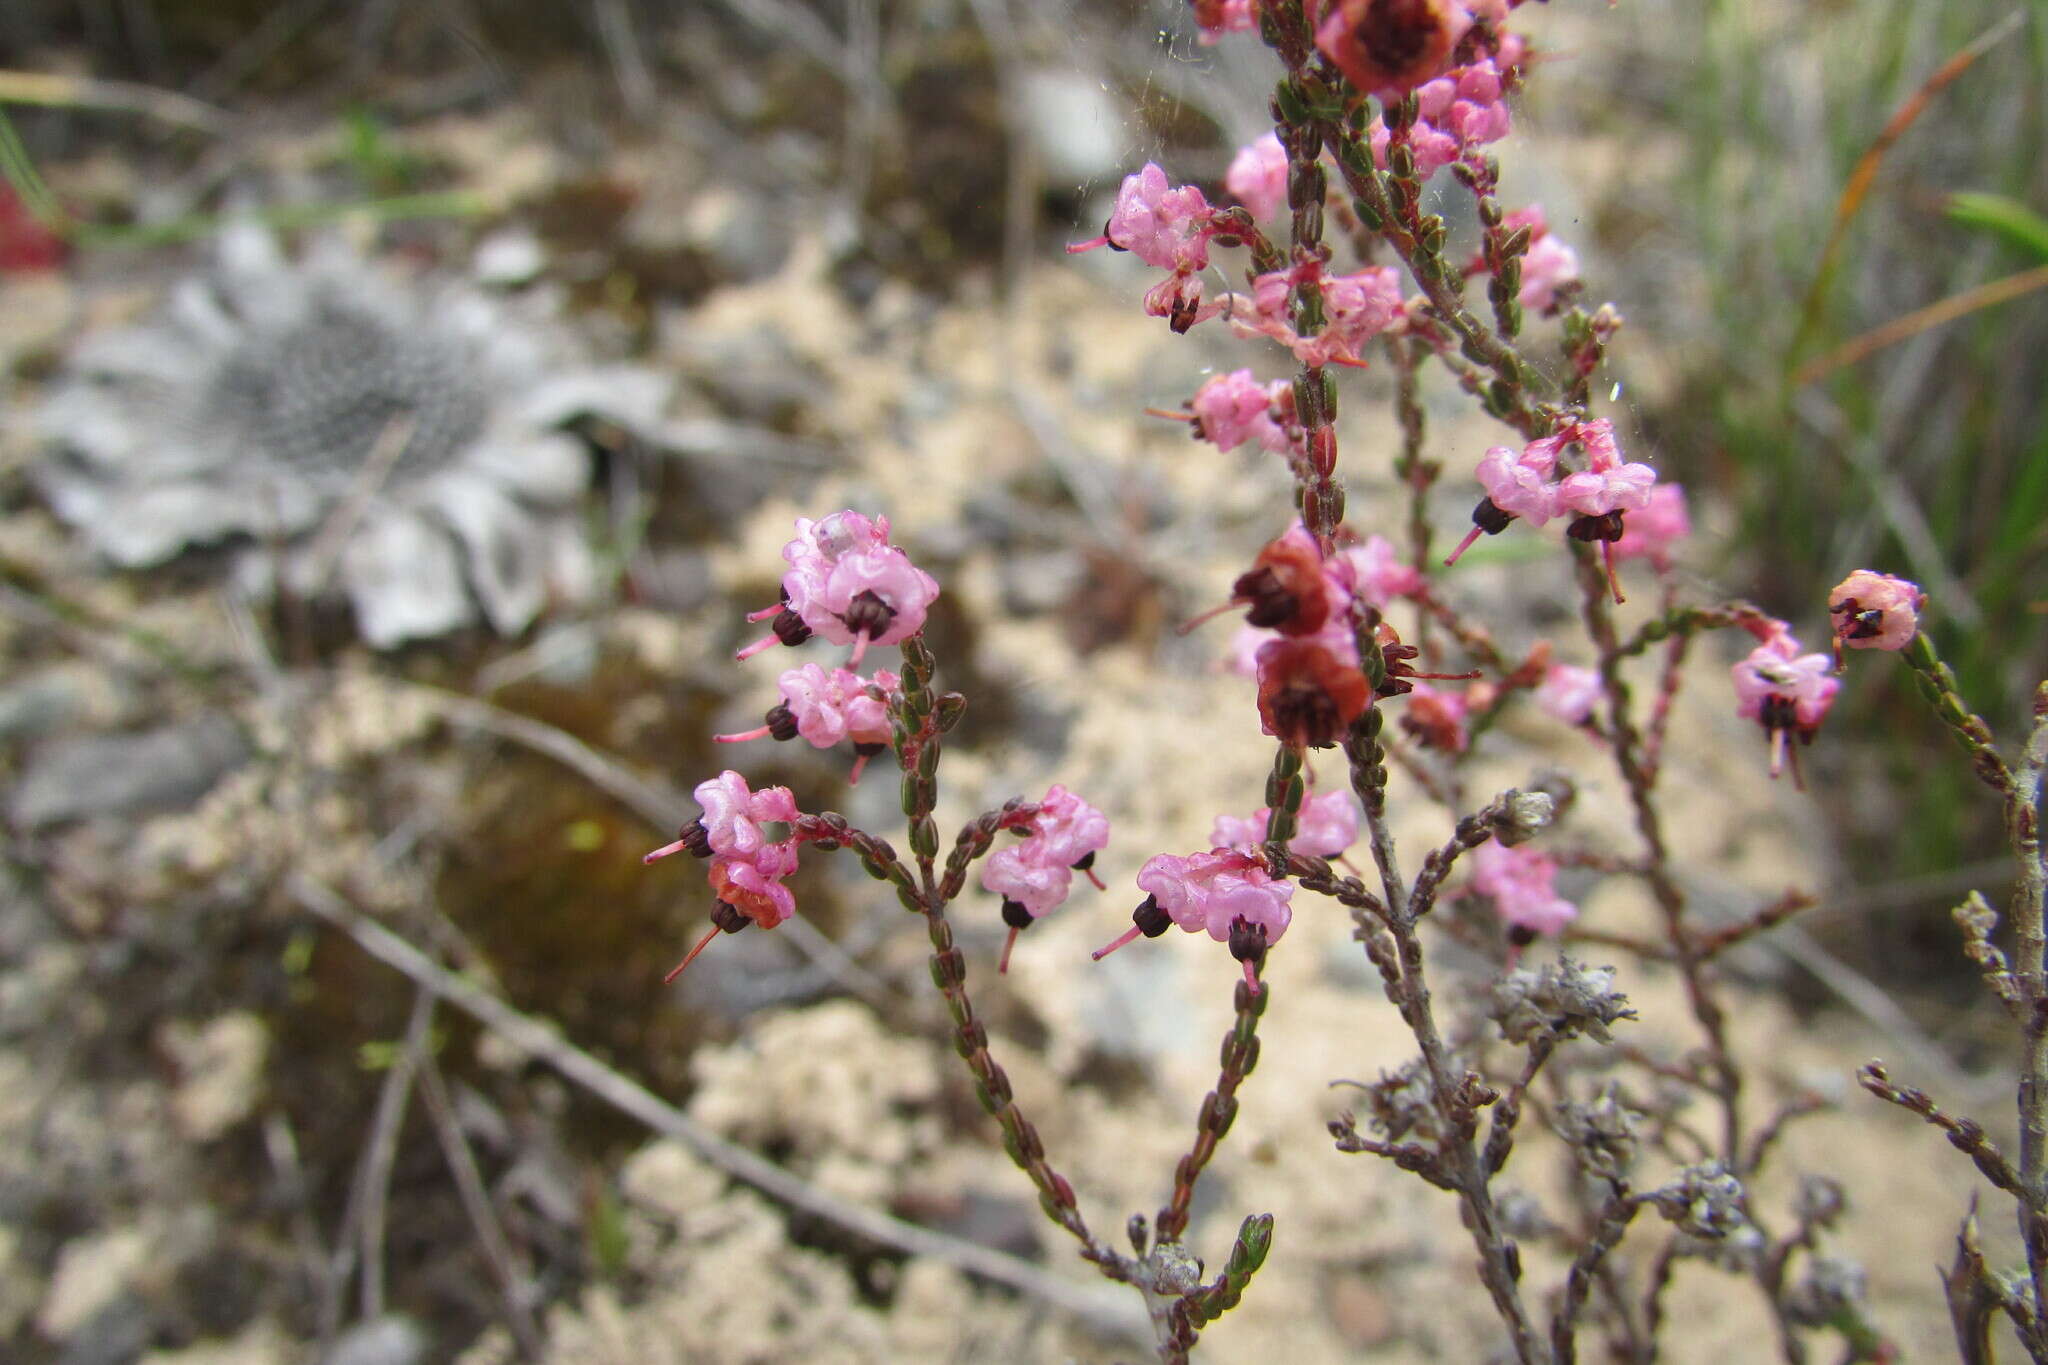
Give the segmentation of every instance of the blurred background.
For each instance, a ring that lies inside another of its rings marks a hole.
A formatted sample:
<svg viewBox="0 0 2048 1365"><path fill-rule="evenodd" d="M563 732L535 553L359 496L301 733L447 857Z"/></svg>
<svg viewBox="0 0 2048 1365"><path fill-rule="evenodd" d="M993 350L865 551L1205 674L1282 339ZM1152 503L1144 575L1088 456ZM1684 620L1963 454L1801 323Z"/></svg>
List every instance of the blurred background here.
<svg viewBox="0 0 2048 1365"><path fill-rule="evenodd" d="M1212 648L1170 634L1269 531L1285 477L1230 460L1204 474L1142 406L1174 407L1230 349L1195 337L1179 348L1136 314L1139 274L1061 248L1096 233L1120 177L1148 159L1209 187L1260 125L1272 74L1256 44L1198 45L1183 5L1002 0L285 0L11 0L0 16L0 741L8 848L0 893L0 1356L27 1362L508 1359L1111 1359L1121 1347L1082 1290L1048 1323L998 1275L973 1281L821 1215L738 1198L703 1163L458 1009L428 1006L418 973L462 974L709 1131L760 1150L831 1194L1064 1273L959 1078L905 1040L933 1038L920 951L839 867L806 868L795 884L811 927L721 940L678 989L659 980L704 925L702 888L638 861L692 811L687 788L727 764L889 830L890 781L844 791L845 756L708 740L760 724L767 684L726 662L775 588L790 517L873 505L947 587L931 629L950 684L971 695L958 771L998 800L1086 765L1169 847L1199 837L1157 788L1187 774L1123 752L1159 669L1198 696ZM2048 650L2048 6L1892 1L1556 3L1517 12L1541 55L1502 159L1625 315L1613 412L1698 509L1684 572L1699 597L1747 596L1819 642L1827 588L1858 566L1912 576L1931 593L1928 627L1996 734L2016 735ZM1997 1095L2005 1036L1945 912L1973 887L1999 903L2010 884L1995 811L1891 667L1852 668L1797 808L1808 950L1756 964L1757 984L1824 1034L1849 993ZM1130 1017L1067 1001L1051 968L985 1008L1093 1113L1181 1113ZM1412 1247L1347 1244L1317 1343L1393 1360L1465 1339L1401 1319L1377 1277ZM1444 528L1470 511L1461 473L1489 437L1439 391ZM1751 778L1691 794L1732 821L1784 805L1737 729ZM1354 518L1386 473L1385 433L1358 429ZM367 917L425 954L412 977L347 930ZM1565 628L1541 592L1507 605L1531 632ZM1386 396L1369 374L1348 415Z"/></svg>

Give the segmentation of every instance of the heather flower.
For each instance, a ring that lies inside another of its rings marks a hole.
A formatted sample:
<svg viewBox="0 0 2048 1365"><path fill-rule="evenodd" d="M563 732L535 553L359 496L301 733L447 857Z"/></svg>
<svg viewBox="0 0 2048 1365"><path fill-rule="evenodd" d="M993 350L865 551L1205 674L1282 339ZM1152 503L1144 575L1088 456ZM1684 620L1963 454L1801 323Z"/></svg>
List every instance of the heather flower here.
<svg viewBox="0 0 2048 1365"><path fill-rule="evenodd" d="M1559 512L1555 487L1550 480L1556 466L1556 447L1554 443L1539 441L1531 443L1518 453L1507 447L1497 446L1488 449L1475 472L1493 505L1509 517L1521 517L1539 528Z"/></svg>
<svg viewBox="0 0 2048 1365"><path fill-rule="evenodd" d="M1187 856L1159 855L1146 862L1137 877L1140 888L1150 893L1134 914L1134 928L1092 955L1097 961L1141 935L1155 938L1173 923L1190 932L1204 932L1227 945L1244 966L1247 982L1258 989L1254 968L1268 947L1283 934L1291 919L1292 883L1272 878L1256 855L1227 848Z"/></svg>
<svg viewBox="0 0 2048 1365"><path fill-rule="evenodd" d="M1800 652L1800 644L1783 622L1773 622L1756 631L1762 643L1731 669L1740 717L1762 723L1771 745L1771 777L1780 775L1788 750L1787 735L1796 735L1802 744L1810 743L1841 685L1830 673L1829 655ZM1795 782L1803 787L1795 750L1791 751Z"/></svg>
<svg viewBox="0 0 2048 1365"><path fill-rule="evenodd" d="M1413 595L1424 587L1424 579L1419 570L1401 561L1395 549L1385 537L1374 534L1361 543L1338 550L1327 566L1327 572L1353 596L1378 610L1384 610L1395 598Z"/></svg>
<svg viewBox="0 0 2048 1365"><path fill-rule="evenodd" d="M995 851L982 868L983 887L1003 899L1003 917L1010 930L998 969L1004 972L1018 932L1065 901L1070 891L1073 870L1083 871L1101 888L1092 871L1095 853L1108 845L1109 826L1105 814L1056 783L1042 799L1021 843Z"/></svg>
<svg viewBox="0 0 2048 1365"><path fill-rule="evenodd" d="M1207 300L1203 279L1198 275L1187 271L1174 272L1147 291L1143 299L1143 310L1148 315L1167 319L1171 330L1177 334L1184 334L1194 326L1220 314L1224 307L1223 301Z"/></svg>
<svg viewBox="0 0 2048 1365"><path fill-rule="evenodd" d="M1604 689L1599 672L1595 669L1553 663L1546 671L1542 683L1535 689L1534 700L1541 710L1568 724L1579 725L1587 722L1596 706L1604 699Z"/></svg>
<svg viewBox="0 0 2048 1365"><path fill-rule="evenodd" d="M1371 702L1364 675L1354 662L1347 663L1323 644L1313 640L1281 638L1262 647L1258 655L1258 698L1263 732L1294 748L1325 747L1336 742Z"/></svg>
<svg viewBox="0 0 2048 1365"><path fill-rule="evenodd" d="M1316 44L1359 90L1383 99L1397 98L1434 77L1442 69L1470 17L1450 0L1334 0L1316 32Z"/></svg>
<svg viewBox="0 0 2048 1365"><path fill-rule="evenodd" d="M1501 140L1510 132L1511 121L1499 68L1492 59L1482 59L1422 85L1417 89L1417 119L1407 128L1406 141L1419 179L1425 180L1445 166L1466 158L1480 146ZM1374 160L1384 170L1392 137L1383 120L1375 119L1368 135Z"/></svg>
<svg viewBox="0 0 2048 1365"><path fill-rule="evenodd" d="M1198 41L1205 45L1212 45L1228 34L1242 32L1254 32L1258 29L1253 0L1196 0L1195 12L1198 29Z"/></svg>
<svg viewBox="0 0 2048 1365"><path fill-rule="evenodd" d="M1107 245L1115 250L1131 252L1148 265L1182 274L1200 270L1208 265L1207 245L1214 211L1197 186L1171 187L1162 168L1149 161L1141 171L1126 176L1102 237L1068 246L1069 254Z"/></svg>
<svg viewBox="0 0 2048 1365"><path fill-rule="evenodd" d="M1350 793L1341 789L1305 798L1297 817L1297 831L1287 844L1291 851L1309 856L1333 858L1343 854L1358 837L1358 810ZM1249 817L1218 815L1211 830L1211 846L1249 851L1267 840L1271 824L1272 808L1262 808Z"/></svg>
<svg viewBox="0 0 2048 1365"><path fill-rule="evenodd" d="M1627 520L1622 537L1612 544L1612 556L1617 561L1646 557L1659 572L1668 571L1673 561L1672 552L1677 543L1690 536L1691 528L1685 493L1681 485L1662 481L1651 489L1647 504Z"/></svg>
<svg viewBox="0 0 2048 1365"><path fill-rule="evenodd" d="M1247 368L1205 380L1190 401L1197 435L1214 443L1222 451L1234 450L1248 440L1256 440L1263 449L1285 454L1292 444L1284 428L1272 416L1281 392L1291 387L1288 380L1278 380L1261 385Z"/></svg>
<svg viewBox="0 0 2048 1365"><path fill-rule="evenodd" d="M1226 172L1224 187L1258 219L1271 219L1287 202L1288 157L1276 134L1270 131L1239 150Z"/></svg>
<svg viewBox="0 0 2048 1365"><path fill-rule="evenodd" d="M137 570L168 563L189 548L225 542L235 553L234 576L250 592L346 598L364 641L382 650L483 622L503 636L523 632L551 602L590 597L598 580L582 507L593 471L589 447L568 428L580 418L596 415L658 442L672 381L647 369L594 366L543 296L483 291L454 272L396 273L327 238L293 261L266 230L241 223L223 231L210 266L175 283L162 307L135 326L89 333L69 358L37 416L50 448L34 474L53 511L115 564Z"/></svg>
<svg viewBox="0 0 2048 1365"><path fill-rule="evenodd" d="M1418 682L1411 685L1406 706L1401 714L1401 725L1424 746L1452 754L1463 753L1469 745L1469 735L1466 722L1471 706L1466 696L1433 688L1427 683Z"/></svg>
<svg viewBox="0 0 2048 1365"><path fill-rule="evenodd" d="M1831 591L1829 601L1836 667L1841 668L1841 648L1901 650L1915 637L1919 628L1919 614L1925 602L1925 593L1911 581L1869 570L1857 570Z"/></svg>
<svg viewBox="0 0 2048 1365"><path fill-rule="evenodd" d="M684 850L701 857L726 856L752 860L773 843L763 824L788 824L799 815L790 789L778 786L751 792L742 774L729 770L700 784L692 791L704 814L683 828L677 840L644 856L643 862L651 863Z"/></svg>
<svg viewBox="0 0 2048 1365"><path fill-rule="evenodd" d="M1553 882L1559 866L1553 858L1526 846L1508 847L1492 840L1472 850L1469 855L1472 865L1471 888L1492 898L1497 911L1510 927L1511 936L1525 944L1539 935L1559 933L1579 912L1575 905L1557 895Z"/></svg>
<svg viewBox="0 0 2048 1365"><path fill-rule="evenodd" d="M1521 258L1521 283L1517 296L1521 308L1536 314L1548 315L1561 305L1560 291L1580 280L1580 263L1576 251L1553 233L1533 237L1528 249Z"/></svg>
<svg viewBox="0 0 2048 1365"><path fill-rule="evenodd" d="M1252 280L1252 309L1233 320L1242 335L1262 335L1286 345L1299 362L1314 365L1340 364L1362 366L1368 343L1402 317L1403 301L1398 273L1392 267L1371 267L1346 275L1325 275L1320 261L1311 260L1286 270L1263 273ZM1305 338L1292 328L1289 293L1294 285L1317 281L1322 295L1326 326L1322 332Z"/></svg>
<svg viewBox="0 0 2048 1365"><path fill-rule="evenodd" d="M816 634L836 644L855 646L850 662L857 665L869 643L894 644L920 631L939 588L934 580L913 565L901 549L888 543L888 518L870 519L849 510L818 520L796 519L797 536L782 551L791 568L784 576L782 602L749 615L749 621L773 617L772 634L740 650L735 657L745 659L779 642L796 646Z"/></svg>
<svg viewBox="0 0 2048 1365"><path fill-rule="evenodd" d="M1261 548L1252 568L1233 582L1232 602L1248 604L1247 622L1256 627L1275 629L1285 636L1315 635L1344 601L1334 601L1319 549L1297 521L1290 531Z"/></svg>
<svg viewBox="0 0 2048 1365"><path fill-rule="evenodd" d="M765 737L786 740L800 736L816 748L830 748L849 738L856 748L856 759L850 780L856 783L868 759L888 745L891 735L886 696L900 689L901 679L889 670L879 670L868 679L844 667L827 672L814 663L784 671L777 682L784 701L767 712L763 726L745 732L713 736L720 743L744 742Z"/></svg>
<svg viewBox="0 0 2048 1365"><path fill-rule="evenodd" d="M664 980L672 980L721 932L737 932L751 923L772 929L794 914L794 899L781 882L797 869L800 837L788 827L800 817L792 792L780 786L751 791L742 775L729 770L697 786L693 793L704 813L681 830L677 840L643 856L647 864L684 851L709 860L708 880L716 896L712 927Z"/></svg>

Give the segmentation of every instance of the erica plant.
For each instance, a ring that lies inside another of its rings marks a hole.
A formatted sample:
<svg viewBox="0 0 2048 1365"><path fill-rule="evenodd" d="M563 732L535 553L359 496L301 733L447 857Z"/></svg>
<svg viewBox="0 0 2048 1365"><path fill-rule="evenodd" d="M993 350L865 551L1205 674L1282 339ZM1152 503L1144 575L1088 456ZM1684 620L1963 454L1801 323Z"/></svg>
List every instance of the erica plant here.
<svg viewBox="0 0 2048 1365"><path fill-rule="evenodd" d="M1680 1261L1717 1266L1761 1298L1783 1359L1800 1362L1824 1335L1845 1360L1894 1358L1865 1301L1861 1270L1825 1249L1845 1192L1816 1173L1769 1207L1751 1191L1783 1128L1818 1102L1764 1091L1731 1040L1722 958L1810 902L1795 892L1704 923L1673 861L1660 792L1668 727L1688 654L1710 631L1745 631L1753 644L1732 668L1725 705L1759 727L1758 777L1798 768L1837 695L1841 648L1903 650L1935 708L2005 805L2022 876L2018 961L1992 947L1981 901L1964 917L1970 948L2026 1033L2022 1156L2014 1169L1974 1126L1871 1067L1865 1085L1940 1125L2021 1208L2030 1275L2005 1278L1959 1259L1950 1290L1966 1355L2001 1311L2040 1360L2048 1337L2048 1019L2036 813L2048 728L2011 764L1961 701L1919 629L1920 591L1898 579L1861 571L1812 611L1837 650L1806 651L1788 624L1745 604L1683 601L1672 552L1691 530L1685 497L1595 404L1595 380L1624 321L1615 305L1591 303L1576 253L1534 205L1504 202L1498 155L1512 147L1514 95L1540 72L1505 0L1194 0L1202 40L1265 44L1277 64L1269 132L1242 150L1213 191L1150 163L1125 178L1101 233L1068 249L1128 252L1157 274L1140 305L1174 332L1228 331L1246 363L1194 385L1171 413L1219 457L1250 444L1291 470L1294 496L1216 614L1243 612L1232 664L1255 680L1241 723L1273 746L1268 782L1176 849L1141 851L1129 927L1093 955L1106 972L1174 927L1208 938L1238 963L1217 1078L1155 1214L1119 1217L1120 1240L1098 1230L1012 1089L969 992L1008 964L973 960L955 943L955 916L996 914L1015 938L1061 905L1115 836L1111 818L1065 786L1004 800L945 838L934 821L944 746L968 699L948 690L923 628L939 585L891 541L887 518L849 509L797 522L769 632L738 657L802 648L760 730L717 738L852 746L854 777L886 751L900 778L901 844L726 771L695 788L703 813L649 861L685 851L706 862L712 926L683 965L724 932L776 927L797 908L784 884L804 852L848 851L925 926L955 1045L1010 1156L1087 1261L1145 1296L1162 1360L1185 1360L1207 1324L1239 1302L1274 1243L1273 1219L1251 1212L1228 1248L1186 1244L1196 1184L1231 1128L1275 993L1262 970L1298 915L1342 914L1415 1048L1410 1062L1358 1088L1356 1111L1330 1125L1337 1152L1373 1155L1455 1199L1508 1348L1524 1364L1574 1361L1591 1333L1616 1360L1651 1361L1670 1325L1664 1297ZM1634 835L1611 850L1555 846L1546 831L1575 793L1565 778L1468 799L1460 773L1501 716L1536 707L1578 730L1584 767L1624 793ZM1541 538L1569 566L1582 638L1505 653L1455 582L1468 546L1496 534ZM1369 365L1394 376L1395 475L1406 506L1367 522L1346 517L1347 373ZM1681 979L1696 1048L1673 1064L1616 1045L1634 1016L1623 986L1645 964ZM1587 932L1556 879L1567 861L1631 889L1656 912L1654 938ZM1462 392L1502 428L1500 445L1431 451L1420 396L1426 384ZM1536 1141L1567 1156L1566 1207L1544 1215L1503 1174ZM1444 806L1449 836L1420 854L1396 847L1388 812L1396 802ZM1440 931L1483 965L1477 989L1438 990ZM1475 240L1462 246L1425 191L1439 177L1468 199ZM1577 932L1625 960L1596 966L1559 948ZM1542 1241L1563 1273L1537 1284L1521 1249ZM860 671L871 646L899 646L901 670Z"/></svg>

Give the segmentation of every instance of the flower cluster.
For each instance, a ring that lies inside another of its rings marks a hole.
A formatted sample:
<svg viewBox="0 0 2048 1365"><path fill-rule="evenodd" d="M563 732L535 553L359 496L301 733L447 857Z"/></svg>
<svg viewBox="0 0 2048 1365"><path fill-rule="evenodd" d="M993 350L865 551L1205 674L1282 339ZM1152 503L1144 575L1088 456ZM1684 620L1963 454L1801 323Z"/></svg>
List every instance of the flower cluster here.
<svg viewBox="0 0 2048 1365"><path fill-rule="evenodd" d="M1417 87L1417 120L1406 129L1407 144L1414 158L1417 177L1425 179L1446 166L1473 158L1480 147L1503 139L1510 130L1510 114L1504 99L1506 87L1501 68L1489 57ZM1392 136L1383 120L1375 120L1370 133L1370 145L1375 161L1385 170Z"/></svg>
<svg viewBox="0 0 2048 1365"><path fill-rule="evenodd" d="M1169 277L1146 294L1145 307L1147 314L1167 318L1174 332L1182 332L1222 310L1221 302L1206 302L1199 272L1208 266L1208 241L1216 233L1215 212L1199 188L1192 186L1173 187L1158 164L1148 162L1142 170L1125 177L1102 236L1067 247L1070 254L1103 246L1132 253L1148 265L1169 271Z"/></svg>
<svg viewBox="0 0 2048 1365"><path fill-rule="evenodd" d="M1259 856L1241 850L1218 848L1186 856L1160 855L1149 860L1138 873L1138 885L1149 894L1134 912L1132 929L1092 955L1096 961L1140 936L1157 937L1175 924L1190 932L1207 932L1214 940L1227 944L1233 956L1244 964L1245 978L1255 992L1259 987L1255 971L1267 948L1283 934L1291 920L1292 883L1272 878Z"/></svg>
<svg viewBox="0 0 2048 1365"><path fill-rule="evenodd" d="M750 923L772 929L794 914L794 898L782 882L796 870L802 836L793 827L800 816L792 792L782 786L752 791L741 774L729 770L697 786L693 793L704 814L682 827L676 840L643 856L648 864L685 851L709 860L708 878L717 898L712 927L665 979L674 980L719 932L738 932Z"/></svg>
<svg viewBox="0 0 2048 1365"><path fill-rule="evenodd" d="M889 521L846 510L815 520L800 517L782 553L789 566L777 605L749 615L748 620L772 619L771 634L737 652L742 660L778 643L796 647L815 635L854 649L848 665L829 670L810 663L783 671L777 682L783 701L768 711L761 728L713 737L720 743L801 737L819 749L851 740L857 753L852 778L891 741L891 704L901 699L903 679L885 668L866 678L854 671L869 644L899 644L921 631L939 586L889 542ZM782 882L796 869L801 843L829 837L801 815L788 788L750 790L742 775L728 770L693 791L704 815L683 827L675 841L644 856L648 864L685 850L709 861L707 877L716 897L712 927L669 976L679 974L719 932L737 932L750 923L771 929L794 914L794 899Z"/></svg>
<svg viewBox="0 0 2048 1365"><path fill-rule="evenodd" d="M1110 825L1103 813L1057 783L1047 791L1030 823L1017 829L1024 841L991 854L981 873L984 888L1002 898L1003 919L1011 930L998 969L1004 972L1018 932L1067 900L1074 870L1083 871L1101 889L1091 870L1096 852L1107 846Z"/></svg>
<svg viewBox="0 0 2048 1365"><path fill-rule="evenodd" d="M1571 516L1566 535L1576 540L1602 543L1612 578L1612 545L1625 534L1623 512L1647 508L1657 473L1648 465L1623 461L1609 419L1572 419L1564 421L1552 435L1529 442L1519 453L1507 447L1490 447L1476 469L1476 476L1487 492L1473 512L1473 527L1445 561L1452 565L1481 534L1497 534L1519 517L1539 527L1554 517ZM1583 454L1585 468L1560 474L1565 454L1575 450ZM1616 586L1615 601L1623 600Z"/></svg>
<svg viewBox="0 0 2048 1365"><path fill-rule="evenodd" d="M894 645L922 630L928 608L939 592L935 580L914 566L902 550L888 543L888 518L870 519L849 509L815 521L798 518L796 535L782 551L791 568L782 579L782 599L775 605L749 615L748 620L772 619L771 634L737 652L742 660L779 643L794 646L817 634L835 644L854 646L850 664L857 666L869 644Z"/></svg>
<svg viewBox="0 0 2048 1365"><path fill-rule="evenodd" d="M1362 367L1369 341L1402 320L1404 305L1398 272L1391 267L1370 267L1349 274L1327 275L1320 260L1311 259L1285 270L1262 273L1253 279L1250 309L1232 313L1232 325L1241 336L1265 336L1289 348L1298 362L1316 366L1332 364ZM1304 337L1293 328L1290 309L1295 290L1312 283L1319 289L1326 321L1323 331Z"/></svg>

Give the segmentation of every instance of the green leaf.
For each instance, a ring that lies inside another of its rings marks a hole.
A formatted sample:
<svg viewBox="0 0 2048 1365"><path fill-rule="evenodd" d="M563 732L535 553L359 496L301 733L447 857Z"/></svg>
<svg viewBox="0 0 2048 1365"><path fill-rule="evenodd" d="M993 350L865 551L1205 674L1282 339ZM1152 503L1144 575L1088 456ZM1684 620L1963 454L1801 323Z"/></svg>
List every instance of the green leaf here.
<svg viewBox="0 0 2048 1365"><path fill-rule="evenodd" d="M1963 226L1996 236L2017 247L2039 262L2048 263L2048 220L2021 203L2001 195L1976 192L1961 192L1949 196L1946 205L1947 217Z"/></svg>

